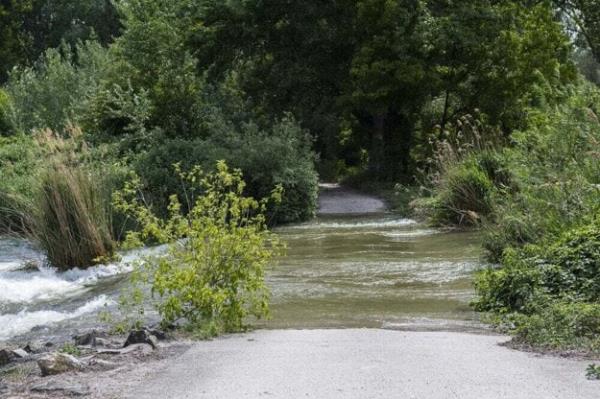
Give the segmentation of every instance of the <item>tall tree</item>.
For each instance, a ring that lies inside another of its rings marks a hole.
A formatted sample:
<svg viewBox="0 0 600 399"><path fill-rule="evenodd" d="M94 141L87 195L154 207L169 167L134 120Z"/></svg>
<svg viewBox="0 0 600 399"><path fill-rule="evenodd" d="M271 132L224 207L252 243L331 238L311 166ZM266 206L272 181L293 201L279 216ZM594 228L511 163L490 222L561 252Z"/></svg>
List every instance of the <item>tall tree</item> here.
<svg viewBox="0 0 600 399"><path fill-rule="evenodd" d="M600 62L600 5L597 0L555 0L558 7L565 15L569 21L575 25L576 33L586 42L597 62Z"/></svg>
<svg viewBox="0 0 600 399"><path fill-rule="evenodd" d="M26 59L27 55L28 46L30 46L30 38L24 30L24 23L26 16L32 11L32 5L31 1L14 0L2 0L0 3L0 83L4 82L8 72L13 66L22 62Z"/></svg>

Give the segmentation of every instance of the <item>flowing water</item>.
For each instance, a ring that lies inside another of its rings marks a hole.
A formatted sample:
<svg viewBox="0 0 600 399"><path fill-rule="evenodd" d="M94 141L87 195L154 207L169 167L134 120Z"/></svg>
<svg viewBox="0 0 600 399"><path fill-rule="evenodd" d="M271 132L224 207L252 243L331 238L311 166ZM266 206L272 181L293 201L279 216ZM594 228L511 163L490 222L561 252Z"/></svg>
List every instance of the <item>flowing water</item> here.
<svg viewBox="0 0 600 399"><path fill-rule="evenodd" d="M479 267L478 238L476 233L446 232L427 228L412 221L388 215L322 217L309 223L280 228L276 231L288 245L287 255L268 274L268 283L272 291L272 319L261 324L265 328L364 327L422 329L465 330L479 327L475 314L467 306L472 295L471 280L472 272ZM98 322L97 314L103 309L112 310L130 269L126 265L140 253L127 253L120 263L60 273L49 268L33 269L25 267L30 263L44 264L44 257L22 240L0 240L0 341L38 338L55 339L68 336L76 330L94 327Z"/></svg>

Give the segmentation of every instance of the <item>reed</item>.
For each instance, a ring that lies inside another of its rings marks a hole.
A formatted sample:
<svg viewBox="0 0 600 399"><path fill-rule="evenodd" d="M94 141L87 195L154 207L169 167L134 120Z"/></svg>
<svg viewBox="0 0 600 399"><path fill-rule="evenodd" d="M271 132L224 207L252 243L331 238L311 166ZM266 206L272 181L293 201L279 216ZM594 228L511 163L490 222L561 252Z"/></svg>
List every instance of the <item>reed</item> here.
<svg viewBox="0 0 600 399"><path fill-rule="evenodd" d="M35 200L32 227L29 231L32 239L46 252L49 264L59 269L67 269L75 267L88 267L112 256L116 248L111 233L110 205L103 194L102 183L94 177L92 173L81 167L71 167L57 162L42 175L41 188L38 196Z"/></svg>

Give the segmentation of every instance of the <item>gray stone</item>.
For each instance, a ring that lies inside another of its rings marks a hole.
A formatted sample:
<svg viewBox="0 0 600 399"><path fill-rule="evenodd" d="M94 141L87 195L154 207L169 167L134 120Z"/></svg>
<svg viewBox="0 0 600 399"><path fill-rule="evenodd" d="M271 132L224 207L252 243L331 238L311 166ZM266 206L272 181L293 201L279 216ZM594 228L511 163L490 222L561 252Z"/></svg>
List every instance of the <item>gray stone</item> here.
<svg viewBox="0 0 600 399"><path fill-rule="evenodd" d="M97 331L95 330L91 330L93 331L80 335L73 336L74 343L79 346L90 346L94 347L96 344L97 335Z"/></svg>
<svg viewBox="0 0 600 399"><path fill-rule="evenodd" d="M27 358L29 357L29 353L23 349L16 349L12 351L12 352L16 358L22 359Z"/></svg>
<svg viewBox="0 0 600 399"><path fill-rule="evenodd" d="M31 391L44 394L58 394L72 396L84 396L90 394L90 390L88 386L81 384L77 383L73 383L61 381L48 381L50 382L35 385L30 388Z"/></svg>
<svg viewBox="0 0 600 399"><path fill-rule="evenodd" d="M27 345L22 348L22 349L31 354L35 354L40 353L47 351L48 346L47 345L40 341L34 341L27 343Z"/></svg>
<svg viewBox="0 0 600 399"><path fill-rule="evenodd" d="M62 353L54 352L46 355L39 359L37 362L43 376L59 374L70 371L79 370L83 369L82 363L73 356Z"/></svg>
<svg viewBox="0 0 600 399"><path fill-rule="evenodd" d="M137 330L131 331L123 347L126 347L135 344L148 344L155 350L158 346L158 339L147 330L142 328L141 330Z"/></svg>
<svg viewBox="0 0 600 399"><path fill-rule="evenodd" d="M14 360L15 356L15 355L12 350L6 349L1 349L0 352L0 367L1 367L10 363Z"/></svg>

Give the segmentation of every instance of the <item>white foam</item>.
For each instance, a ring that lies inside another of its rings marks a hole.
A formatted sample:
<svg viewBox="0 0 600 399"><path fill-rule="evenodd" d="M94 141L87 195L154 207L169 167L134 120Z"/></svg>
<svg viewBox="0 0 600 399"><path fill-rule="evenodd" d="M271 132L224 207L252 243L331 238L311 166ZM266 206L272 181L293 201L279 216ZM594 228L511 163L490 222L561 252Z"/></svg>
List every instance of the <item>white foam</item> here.
<svg viewBox="0 0 600 399"><path fill-rule="evenodd" d="M6 267L6 270L0 269L0 304L11 304L20 303L27 304L60 298L66 298L78 295L92 287L100 280L130 272L133 268L132 263L143 256L153 254L164 250L164 246L130 252L124 255L121 261L109 264L96 266L85 269L74 269L64 272L58 272L54 269L45 267L36 272L19 272L20 262L11 262L11 268Z"/></svg>
<svg viewBox="0 0 600 399"><path fill-rule="evenodd" d="M49 275L47 276L38 273L31 275L25 277L18 275L17 278L11 278L7 276L0 276L0 303L30 303L35 301L51 299L58 296L66 296L66 294L74 294L81 291L83 287L78 283L66 281L59 278L55 275Z"/></svg>
<svg viewBox="0 0 600 399"><path fill-rule="evenodd" d="M404 238L419 237L432 235L440 233L440 230L428 229L419 229L417 230L412 230L396 231L384 232L380 234L384 236L390 238Z"/></svg>
<svg viewBox="0 0 600 399"><path fill-rule="evenodd" d="M309 223L286 227L287 230L302 229L329 228L334 229L349 229L372 228L389 228L416 225L418 222L412 219L398 219L394 220L372 220L361 222L321 222Z"/></svg>
<svg viewBox="0 0 600 399"><path fill-rule="evenodd" d="M25 333L38 326L46 326L50 324L57 323L66 320L77 318L100 309L106 305L114 303L108 299L103 295L89 302L72 312L60 312L48 310L44 310L31 312L24 310L16 314L12 314L0 315L0 340L6 340L17 335Z"/></svg>
<svg viewBox="0 0 600 399"><path fill-rule="evenodd" d="M2 261L4 262L0 262L0 272L17 270L21 268L22 266L22 262L18 261Z"/></svg>

